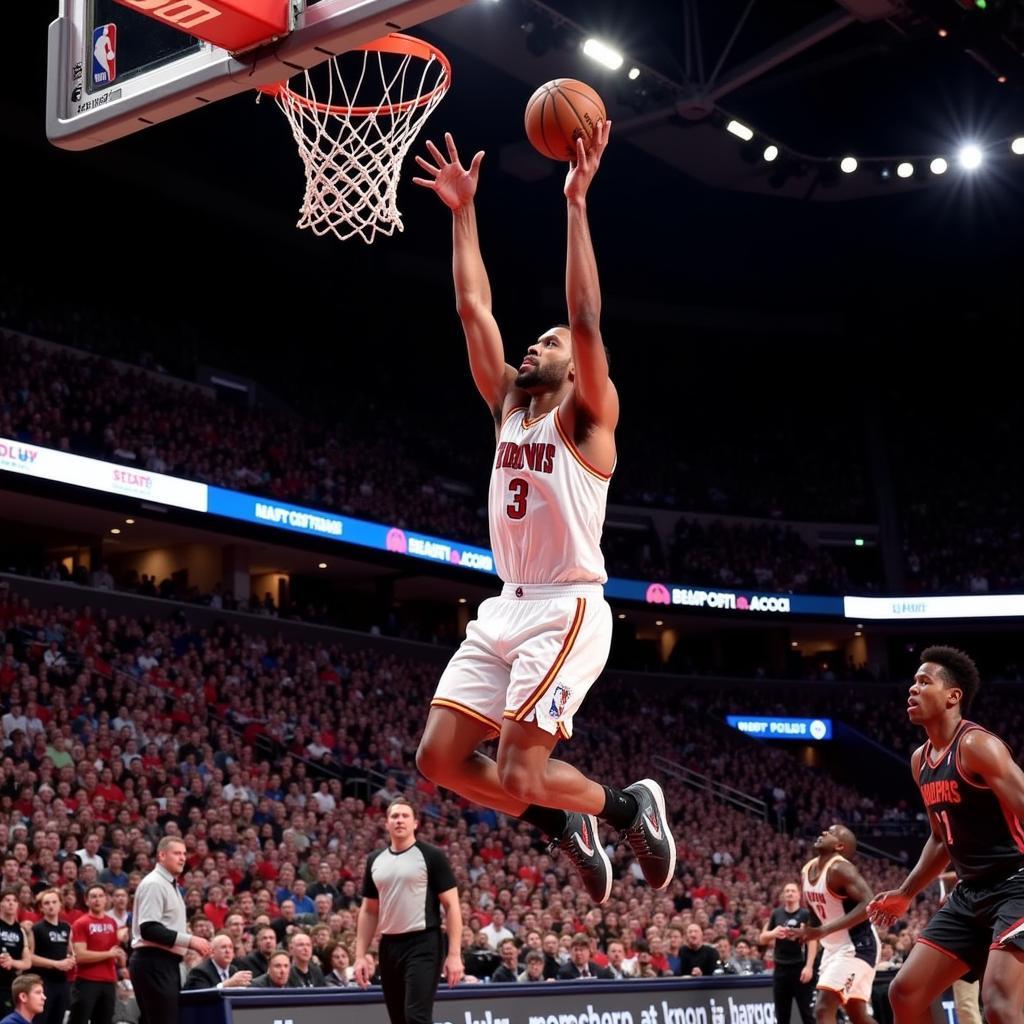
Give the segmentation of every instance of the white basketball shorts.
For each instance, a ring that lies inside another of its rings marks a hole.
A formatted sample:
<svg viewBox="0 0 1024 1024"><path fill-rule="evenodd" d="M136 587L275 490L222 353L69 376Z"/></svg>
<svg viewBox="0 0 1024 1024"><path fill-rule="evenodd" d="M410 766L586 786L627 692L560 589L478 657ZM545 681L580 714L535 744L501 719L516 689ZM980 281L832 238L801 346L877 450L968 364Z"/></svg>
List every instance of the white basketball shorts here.
<svg viewBox="0 0 1024 1024"><path fill-rule="evenodd" d="M876 967L855 954L853 943L823 952L816 988L837 992L843 1004L851 1000L863 1000L870 1003Z"/></svg>
<svg viewBox="0 0 1024 1024"><path fill-rule="evenodd" d="M572 734L572 718L605 665L611 644L612 616L600 584L555 585L505 584L501 595L482 602L476 619L468 624L466 637L442 675L431 705L455 709L490 726L498 734L503 718L533 722L545 731L568 739Z"/></svg>

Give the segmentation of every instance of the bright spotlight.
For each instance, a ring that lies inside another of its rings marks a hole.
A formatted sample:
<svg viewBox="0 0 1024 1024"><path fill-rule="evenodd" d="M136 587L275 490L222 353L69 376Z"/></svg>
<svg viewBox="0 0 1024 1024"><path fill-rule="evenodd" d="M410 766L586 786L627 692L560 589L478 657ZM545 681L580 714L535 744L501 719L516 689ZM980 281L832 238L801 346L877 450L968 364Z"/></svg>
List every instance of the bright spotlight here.
<svg viewBox="0 0 1024 1024"><path fill-rule="evenodd" d="M942 157L935 157L930 164L930 169L933 174L938 175L945 173L948 168L948 162Z"/></svg>
<svg viewBox="0 0 1024 1024"><path fill-rule="evenodd" d="M976 169L981 165L983 158L981 149L976 144L970 144L961 148L959 155L959 160L962 167L967 170L972 170Z"/></svg>
<svg viewBox="0 0 1024 1024"><path fill-rule="evenodd" d="M767 162L773 162L779 155L779 150L778 146L772 144L767 146L763 152L763 159Z"/></svg>
<svg viewBox="0 0 1024 1024"><path fill-rule="evenodd" d="M635 81L640 75L640 69L637 67L632 67L628 73L628 78Z"/></svg>
<svg viewBox="0 0 1024 1024"><path fill-rule="evenodd" d="M1012 152L1016 155L1024 155L1024 137L1018 137L1013 139L1010 147Z"/></svg>
<svg viewBox="0 0 1024 1024"><path fill-rule="evenodd" d="M754 132L747 126L736 120L730 120L726 126L727 131L745 141L749 141L754 137Z"/></svg>
<svg viewBox="0 0 1024 1024"><path fill-rule="evenodd" d="M840 169L847 174L853 173L858 168L858 161L853 156L847 156L842 159L840 163Z"/></svg>
<svg viewBox="0 0 1024 1024"><path fill-rule="evenodd" d="M595 38L588 38L583 45L584 54L611 70L616 70L622 65L624 58L620 53Z"/></svg>
<svg viewBox="0 0 1024 1024"><path fill-rule="evenodd" d="M907 162L902 162L897 167L896 173L899 177L904 179L909 178L913 175L914 171L913 163Z"/></svg>

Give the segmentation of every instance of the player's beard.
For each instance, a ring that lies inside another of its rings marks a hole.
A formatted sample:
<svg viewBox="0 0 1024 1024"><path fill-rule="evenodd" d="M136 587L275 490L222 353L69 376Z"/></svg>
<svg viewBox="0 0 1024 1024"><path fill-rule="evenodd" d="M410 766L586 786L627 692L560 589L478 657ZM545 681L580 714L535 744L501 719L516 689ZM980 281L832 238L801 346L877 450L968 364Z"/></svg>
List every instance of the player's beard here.
<svg viewBox="0 0 1024 1024"><path fill-rule="evenodd" d="M564 382L565 370L564 366L539 364L531 367L528 371L520 372L516 378L515 387L526 390L540 389L545 390L555 390Z"/></svg>

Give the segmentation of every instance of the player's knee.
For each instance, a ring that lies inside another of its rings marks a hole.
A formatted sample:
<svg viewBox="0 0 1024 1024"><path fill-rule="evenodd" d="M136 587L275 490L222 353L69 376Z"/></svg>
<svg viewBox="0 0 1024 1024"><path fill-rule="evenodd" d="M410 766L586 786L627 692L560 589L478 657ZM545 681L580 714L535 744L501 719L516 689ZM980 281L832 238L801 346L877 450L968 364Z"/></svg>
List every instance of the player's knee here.
<svg viewBox="0 0 1024 1024"><path fill-rule="evenodd" d="M449 760L437 744L432 744L426 735L421 740L416 753L416 765L421 774L435 783L443 784L448 774L447 770L450 764Z"/></svg>
<svg viewBox="0 0 1024 1024"><path fill-rule="evenodd" d="M1019 1024L1024 1014L1020 1005L1012 998L1009 993L998 986L988 986L984 991L982 1001L984 1005L984 1018L987 1024Z"/></svg>
<svg viewBox="0 0 1024 1024"><path fill-rule="evenodd" d="M498 766L500 783L503 789L516 800L529 804L537 802L537 798L539 790L535 773L530 771L525 765L510 760L499 760Z"/></svg>
<svg viewBox="0 0 1024 1024"><path fill-rule="evenodd" d="M890 984L888 992L889 1000L894 1013L899 1018L906 1019L911 1016L915 1015L919 1016L922 1006L920 995L920 988L912 983L913 979L908 977L901 977L898 973Z"/></svg>

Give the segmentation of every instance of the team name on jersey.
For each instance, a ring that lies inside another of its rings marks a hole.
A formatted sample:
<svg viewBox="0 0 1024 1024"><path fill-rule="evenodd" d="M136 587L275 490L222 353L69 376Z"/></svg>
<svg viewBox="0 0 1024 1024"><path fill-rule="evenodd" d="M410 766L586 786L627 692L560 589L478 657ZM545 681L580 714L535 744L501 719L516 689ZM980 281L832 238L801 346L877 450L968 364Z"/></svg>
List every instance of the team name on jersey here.
<svg viewBox="0 0 1024 1024"><path fill-rule="evenodd" d="M520 470L527 468L534 472L549 474L553 472L553 464L556 453L555 445L550 443L527 443L520 445L512 441L502 441L497 448L495 469L506 468Z"/></svg>
<svg viewBox="0 0 1024 1024"><path fill-rule="evenodd" d="M920 788L926 806L932 806L939 803L952 804L961 804L961 796L957 780L937 780L922 784Z"/></svg>

